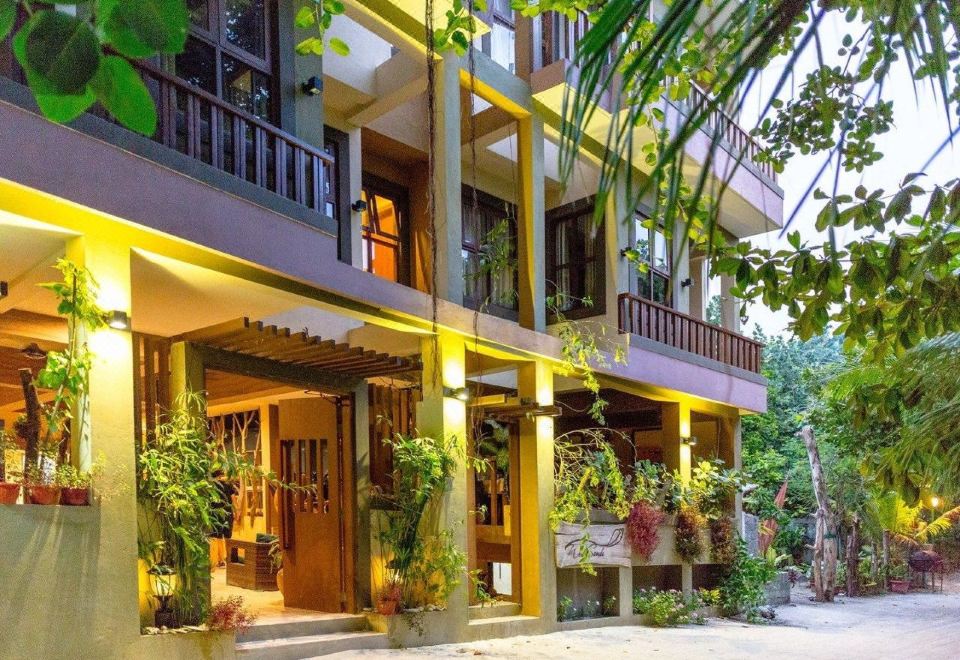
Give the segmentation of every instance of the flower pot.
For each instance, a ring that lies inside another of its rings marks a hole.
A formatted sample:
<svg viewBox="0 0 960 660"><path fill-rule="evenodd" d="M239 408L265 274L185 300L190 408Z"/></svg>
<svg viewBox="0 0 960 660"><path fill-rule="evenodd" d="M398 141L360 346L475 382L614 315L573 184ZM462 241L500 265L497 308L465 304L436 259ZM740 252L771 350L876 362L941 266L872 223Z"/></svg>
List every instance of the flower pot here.
<svg viewBox="0 0 960 660"><path fill-rule="evenodd" d="M73 506L85 506L89 505L89 488L85 487L62 487L60 495L60 503L64 505Z"/></svg>
<svg viewBox="0 0 960 660"><path fill-rule="evenodd" d="M60 487L51 485L31 485L25 487L26 500L29 504L42 505L54 505L60 502Z"/></svg>
<svg viewBox="0 0 960 660"><path fill-rule="evenodd" d="M284 568L279 568L275 575L277 587L282 596L283 595L284 585Z"/></svg>
<svg viewBox="0 0 960 660"><path fill-rule="evenodd" d="M16 504L18 498L20 493L21 484L5 482L0 482L0 504Z"/></svg>
<svg viewBox="0 0 960 660"><path fill-rule="evenodd" d="M904 594L908 593L909 589L909 581L904 579L890 579L889 584L889 588L891 592L897 593Z"/></svg>
<svg viewBox="0 0 960 660"><path fill-rule="evenodd" d="M398 613L399 605L399 600L390 598L379 598L377 601L377 612L382 615L387 616L392 616Z"/></svg>

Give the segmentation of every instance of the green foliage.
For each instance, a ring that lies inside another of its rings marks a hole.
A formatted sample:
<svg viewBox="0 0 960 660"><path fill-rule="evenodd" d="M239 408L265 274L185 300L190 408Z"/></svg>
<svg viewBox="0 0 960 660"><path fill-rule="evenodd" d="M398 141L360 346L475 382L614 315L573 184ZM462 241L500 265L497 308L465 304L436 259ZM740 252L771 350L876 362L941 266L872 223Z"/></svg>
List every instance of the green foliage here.
<svg viewBox="0 0 960 660"><path fill-rule="evenodd" d="M633 598L633 613L648 616L653 625L659 627L669 627L688 624L692 622L703 623L702 617L695 612L701 603L696 596L688 600L684 598L682 593L675 590L661 591L655 588L645 589L641 588L634 591Z"/></svg>
<svg viewBox="0 0 960 660"><path fill-rule="evenodd" d="M66 488L88 488L92 486L95 480L101 476L104 470L105 464L105 457L101 454L91 467L87 470L82 470L70 464L63 464L58 466L55 475L55 481L56 485Z"/></svg>
<svg viewBox="0 0 960 660"><path fill-rule="evenodd" d="M557 611L557 619L559 622L568 621L578 618L578 611L571 598L567 596L563 596L558 600Z"/></svg>
<svg viewBox="0 0 960 660"><path fill-rule="evenodd" d="M748 621L755 621L759 618L758 610L765 602L764 586L777 575L775 568L764 559L750 556L742 539L738 539L735 557L720 587L720 605L725 616L731 616L741 613L745 615Z"/></svg>
<svg viewBox="0 0 960 660"><path fill-rule="evenodd" d="M701 534L707 523L706 519L695 506L684 503L676 513L675 534L675 549L677 553L684 561L692 563L698 561L704 552L703 540Z"/></svg>
<svg viewBox="0 0 960 660"><path fill-rule="evenodd" d="M302 30L315 29L315 34L301 39L294 48L299 55L308 55L323 56L327 44L336 55L347 56L350 52L349 45L340 38L332 37L325 44L324 40L326 32L330 27L335 16L342 15L345 11L345 6L341 0L303 0L295 16L294 23L297 28Z"/></svg>
<svg viewBox="0 0 960 660"><path fill-rule="evenodd" d="M713 562L724 566L732 564L736 555L736 542L737 536L734 528L732 519L728 517L722 517L709 521L711 548L711 558Z"/></svg>

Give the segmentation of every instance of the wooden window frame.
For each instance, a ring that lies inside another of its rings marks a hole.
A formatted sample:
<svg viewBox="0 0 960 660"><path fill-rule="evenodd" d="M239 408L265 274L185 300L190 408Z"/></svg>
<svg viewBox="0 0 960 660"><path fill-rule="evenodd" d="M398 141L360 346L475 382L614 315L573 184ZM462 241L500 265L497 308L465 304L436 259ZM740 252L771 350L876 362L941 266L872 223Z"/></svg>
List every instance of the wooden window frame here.
<svg viewBox="0 0 960 660"><path fill-rule="evenodd" d="M578 319L604 315L606 311L606 260L605 217L596 233L593 258L575 261L565 264L559 264L556 248L556 233L559 224L566 222L575 222L584 215L594 213L594 197L589 197L550 210L545 214L546 222L546 291L548 296L556 295L557 272L560 268L572 269L578 266L585 270L592 263L597 290L590 293L593 302L593 306L586 306L578 301L575 307L563 312L563 316L570 319ZM548 309L548 322L556 322L556 316Z"/></svg>
<svg viewBox="0 0 960 660"><path fill-rule="evenodd" d="M637 272L636 277L631 278L632 293L640 297L673 309L674 307L673 278L674 264L672 244L664 232L661 225L657 229L649 228L644 228L648 235L650 261L648 263L649 268L646 274ZM666 254L668 271L664 271L654 266L654 233L662 234L666 243ZM666 289L667 295L666 300L662 301L655 300L652 296L654 274L666 280ZM632 240L632 246L636 246L639 240L637 233L637 221L650 220L650 214L642 209L637 209L634 214L634 221L631 228ZM651 296L645 296L640 289L640 280L644 277L648 278Z"/></svg>
<svg viewBox="0 0 960 660"><path fill-rule="evenodd" d="M517 205L478 189L476 191L478 209L483 216L484 210L492 215L501 216L504 205L512 209L507 218L497 218L510 220L513 255L518 254L518 238ZM476 242L469 242L466 237L465 224L468 210L472 210L473 196L473 188L462 183L461 198L461 215L462 231L461 250L477 256L482 254L482 238L493 228L484 226L482 220ZM513 280L514 303L512 307L507 307L491 301L484 306L485 313L516 322L519 318L519 287L518 270L515 268ZM485 293L481 300L467 294L467 273L463 272L464 279L463 306L472 309L479 309L492 294L493 282L490 273L486 274L485 279L481 284L481 291Z"/></svg>
<svg viewBox="0 0 960 660"><path fill-rule="evenodd" d="M390 199L394 204L399 215L399 235L389 237L397 241L397 282L409 286L410 280L410 253L411 249L410 230L410 216L409 191L406 187L367 172L362 172L362 189L367 195L368 200L372 199L372 195L377 195ZM361 220L361 247L369 251L369 246L364 244L374 235L368 228L364 227ZM368 254L368 263L372 263L372 255Z"/></svg>

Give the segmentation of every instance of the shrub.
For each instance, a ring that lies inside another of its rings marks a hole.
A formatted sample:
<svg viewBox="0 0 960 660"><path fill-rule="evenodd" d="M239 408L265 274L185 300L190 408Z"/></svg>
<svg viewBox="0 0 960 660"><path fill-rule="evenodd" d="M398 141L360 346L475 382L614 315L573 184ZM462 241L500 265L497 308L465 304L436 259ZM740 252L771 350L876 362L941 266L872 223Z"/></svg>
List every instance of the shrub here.
<svg viewBox="0 0 960 660"><path fill-rule="evenodd" d="M207 627L214 631L234 631L240 635L248 630L256 621L256 615L246 609L242 596L233 596L215 602L211 607L207 616Z"/></svg>
<svg viewBox="0 0 960 660"><path fill-rule="evenodd" d="M732 616L742 612L749 621L757 621L760 607L765 603L765 595L764 586L776 575L776 569L764 559L750 556L742 539L738 539L733 563L729 567L728 573L720 587L720 605L725 616Z"/></svg>
<svg viewBox="0 0 960 660"><path fill-rule="evenodd" d="M688 505L682 505L676 514L675 549L682 559L689 562L693 562L703 554L703 542L700 533L705 523L705 519L695 507Z"/></svg>
<svg viewBox="0 0 960 660"><path fill-rule="evenodd" d="M617 597L613 595L608 595L603 599L602 614L605 616L616 616L619 614L618 601Z"/></svg>
<svg viewBox="0 0 960 660"><path fill-rule="evenodd" d="M567 596L564 596L559 599L557 607L557 620L560 622L574 620L578 616L577 608L575 607L571 598Z"/></svg>
<svg viewBox="0 0 960 660"><path fill-rule="evenodd" d="M696 594L700 603L704 606L715 606L720 604L721 594L719 589L708 589L701 587Z"/></svg>
<svg viewBox="0 0 960 660"><path fill-rule="evenodd" d="M664 514L654 506L644 501L640 501L634 504L631 509L627 521L627 531L632 549L644 562L649 560L657 546L659 539L658 529L664 518Z"/></svg>
<svg viewBox="0 0 960 660"><path fill-rule="evenodd" d="M702 617L694 613L698 604L696 599L686 601L681 593L675 590L661 591L655 588L647 589L640 588L635 591L633 597L633 610L635 614L649 615L652 624L659 627L683 625L693 622L702 623Z"/></svg>
<svg viewBox="0 0 960 660"><path fill-rule="evenodd" d="M730 564L734 561L736 554L735 534L732 519L723 517L710 521L711 556L714 562L725 566Z"/></svg>

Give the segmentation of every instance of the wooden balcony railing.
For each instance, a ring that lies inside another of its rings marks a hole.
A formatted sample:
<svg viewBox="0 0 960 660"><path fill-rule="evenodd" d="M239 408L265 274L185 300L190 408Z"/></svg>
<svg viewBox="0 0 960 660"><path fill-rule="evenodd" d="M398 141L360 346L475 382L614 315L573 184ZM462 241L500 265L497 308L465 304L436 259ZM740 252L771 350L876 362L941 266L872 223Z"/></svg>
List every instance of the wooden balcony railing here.
<svg viewBox="0 0 960 660"><path fill-rule="evenodd" d="M624 292L618 296L619 326L621 332L634 334L685 351L735 367L756 373L760 373L762 344L739 334L695 318L654 302Z"/></svg>
<svg viewBox="0 0 960 660"><path fill-rule="evenodd" d="M576 45L583 37L590 26L586 13L578 12L576 18L572 20L563 15L553 12L547 12L542 15L542 60L543 66L547 66L557 61L562 60L572 61L574 58Z"/></svg>
<svg viewBox="0 0 960 660"><path fill-rule="evenodd" d="M148 62L133 62L154 99L158 114L158 127L151 139L169 148L290 200L297 204L327 216L335 217L335 211L328 202L336 196L335 159L323 150L300 140L265 121L199 88ZM0 74L20 83L25 82L22 70L13 58L8 46L0 41ZM90 113L110 121L110 116L99 106L94 106Z"/></svg>

